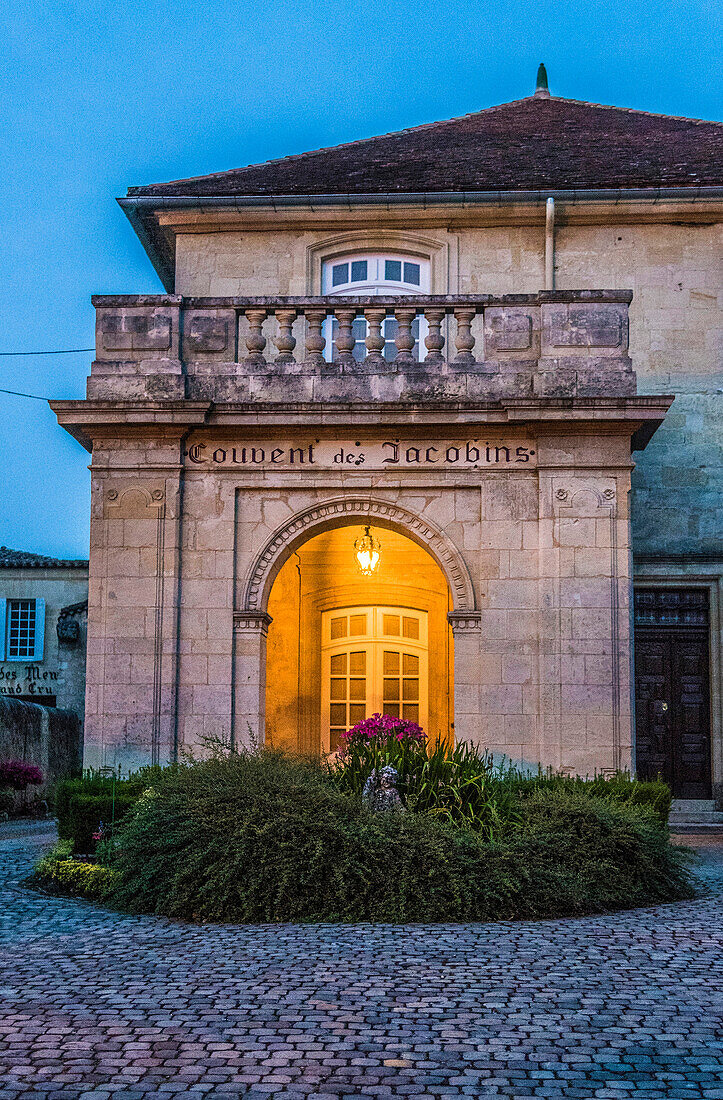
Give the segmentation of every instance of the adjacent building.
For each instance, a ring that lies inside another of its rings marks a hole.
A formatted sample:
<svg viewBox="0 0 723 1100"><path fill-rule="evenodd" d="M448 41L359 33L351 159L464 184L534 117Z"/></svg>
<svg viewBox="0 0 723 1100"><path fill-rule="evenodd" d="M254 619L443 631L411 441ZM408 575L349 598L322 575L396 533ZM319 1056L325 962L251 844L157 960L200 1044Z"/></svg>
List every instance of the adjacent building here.
<svg viewBox="0 0 723 1100"><path fill-rule="evenodd" d="M53 402L59 421L93 453L85 752L87 764L132 767L219 742L332 752L342 731L377 710L419 721L431 733L471 740L515 761L581 773L629 768L666 777L679 797L706 800L723 780L721 708L721 269L723 230L723 126L552 97L542 79L534 95L465 117L209 176L131 189L121 203L164 284L164 295L97 296L97 349L85 401Z"/></svg>
<svg viewBox="0 0 723 1100"><path fill-rule="evenodd" d="M1 546L0 551L0 696L72 711L82 720L85 706L85 665L87 618L88 562L84 560L63 560Z"/></svg>

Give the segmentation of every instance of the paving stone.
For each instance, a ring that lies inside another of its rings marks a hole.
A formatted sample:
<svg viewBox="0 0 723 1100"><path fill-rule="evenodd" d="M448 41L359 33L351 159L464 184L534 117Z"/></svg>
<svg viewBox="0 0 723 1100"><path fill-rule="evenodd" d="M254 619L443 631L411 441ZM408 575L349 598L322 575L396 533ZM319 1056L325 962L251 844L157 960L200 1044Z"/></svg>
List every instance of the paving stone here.
<svg viewBox="0 0 723 1100"><path fill-rule="evenodd" d="M694 901L583 919L512 923L421 926L272 925L199 927L163 919L115 914L85 902L41 895L21 886L37 855L54 839L47 830L24 830L0 825L0 1100L146 1100L150 1097L339 1100L544 1097L580 1100L723 1100L723 932L721 919L723 848L711 863L710 893Z"/></svg>

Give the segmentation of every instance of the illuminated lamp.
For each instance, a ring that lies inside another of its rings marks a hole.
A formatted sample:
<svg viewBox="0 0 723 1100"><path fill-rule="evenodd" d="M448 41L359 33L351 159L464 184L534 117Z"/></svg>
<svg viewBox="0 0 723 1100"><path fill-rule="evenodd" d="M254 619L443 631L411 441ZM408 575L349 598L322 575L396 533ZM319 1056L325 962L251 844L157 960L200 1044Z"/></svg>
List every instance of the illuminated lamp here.
<svg viewBox="0 0 723 1100"><path fill-rule="evenodd" d="M372 535L370 526L366 525L364 529L364 534L355 541L354 548L360 571L364 576L370 576L374 574L380 561L381 543Z"/></svg>

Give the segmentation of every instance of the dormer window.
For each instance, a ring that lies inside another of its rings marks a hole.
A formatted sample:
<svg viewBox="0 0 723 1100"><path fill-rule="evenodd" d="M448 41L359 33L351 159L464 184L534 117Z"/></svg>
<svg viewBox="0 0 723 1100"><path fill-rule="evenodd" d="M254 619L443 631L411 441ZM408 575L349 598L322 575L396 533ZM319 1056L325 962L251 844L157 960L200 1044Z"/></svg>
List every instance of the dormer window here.
<svg viewBox="0 0 723 1100"><path fill-rule="evenodd" d="M356 295L363 296L402 295L428 293L430 286L430 264L427 258L406 256L402 254L385 253L381 254L352 254L325 261L322 267L322 293L326 295ZM397 321L392 315L384 319L382 330L385 340L382 356L391 362L396 356ZM365 345L367 326L364 317L360 315L353 323L355 345L352 354L357 361L363 360L368 352ZM339 322L329 317L324 326L326 345L325 356L329 362L336 357L336 334ZM420 314L413 323L412 331L416 341L411 355L418 361L423 357L423 340L427 330L424 318Z"/></svg>

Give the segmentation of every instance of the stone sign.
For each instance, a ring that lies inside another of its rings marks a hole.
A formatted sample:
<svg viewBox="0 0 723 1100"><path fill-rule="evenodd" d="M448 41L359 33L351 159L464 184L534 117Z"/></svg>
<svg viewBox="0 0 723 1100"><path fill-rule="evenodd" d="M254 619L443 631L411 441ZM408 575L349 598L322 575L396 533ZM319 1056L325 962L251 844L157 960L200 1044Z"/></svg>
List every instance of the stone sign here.
<svg viewBox="0 0 723 1100"><path fill-rule="evenodd" d="M0 665L0 695L9 696L44 696L56 695L58 676L58 671L43 669L34 664L13 666Z"/></svg>
<svg viewBox="0 0 723 1100"><path fill-rule="evenodd" d="M230 441L195 442L187 448L186 457L190 465L217 468L297 469L304 468L320 468L327 469L354 468L391 469L398 467L421 469L512 467L536 467L537 449L527 441L512 440L496 441L481 437L446 440L388 438L383 440L364 441L352 439L334 440L315 439L301 443L280 439L246 441L242 443Z"/></svg>

